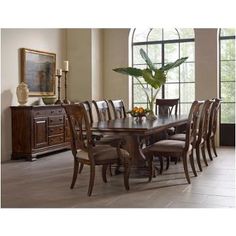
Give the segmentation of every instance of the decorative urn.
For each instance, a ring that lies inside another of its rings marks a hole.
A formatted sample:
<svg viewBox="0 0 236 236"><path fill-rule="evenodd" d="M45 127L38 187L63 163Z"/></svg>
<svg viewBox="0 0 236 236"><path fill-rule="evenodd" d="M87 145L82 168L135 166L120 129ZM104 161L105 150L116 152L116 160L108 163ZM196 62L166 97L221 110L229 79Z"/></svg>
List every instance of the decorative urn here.
<svg viewBox="0 0 236 236"><path fill-rule="evenodd" d="M26 104L28 100L29 92L28 85L26 83L22 82L17 86L16 93L17 96L18 102L20 105L24 105Z"/></svg>

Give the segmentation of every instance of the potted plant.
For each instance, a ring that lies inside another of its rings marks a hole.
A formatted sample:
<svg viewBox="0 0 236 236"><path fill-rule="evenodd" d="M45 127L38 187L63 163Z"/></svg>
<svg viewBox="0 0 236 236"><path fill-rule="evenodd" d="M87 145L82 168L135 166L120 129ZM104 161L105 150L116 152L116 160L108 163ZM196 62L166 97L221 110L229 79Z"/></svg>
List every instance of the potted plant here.
<svg viewBox="0 0 236 236"><path fill-rule="evenodd" d="M167 74L169 70L179 66L184 62L186 61L188 57L184 57L176 60L175 62L167 64L158 69L156 67L152 62L146 53L143 49L140 49L140 54L142 58L143 58L147 65L147 68L143 69L141 69L133 67L119 68L113 69L114 71L122 74L131 76L135 77L142 87L147 97L148 105L148 109L150 110L149 114L149 118L154 119L155 119L155 116L153 111L156 97L162 85L166 83ZM146 88L143 85L140 80L141 76L146 82L148 84L154 89L156 90L154 94L150 96L149 95Z"/></svg>

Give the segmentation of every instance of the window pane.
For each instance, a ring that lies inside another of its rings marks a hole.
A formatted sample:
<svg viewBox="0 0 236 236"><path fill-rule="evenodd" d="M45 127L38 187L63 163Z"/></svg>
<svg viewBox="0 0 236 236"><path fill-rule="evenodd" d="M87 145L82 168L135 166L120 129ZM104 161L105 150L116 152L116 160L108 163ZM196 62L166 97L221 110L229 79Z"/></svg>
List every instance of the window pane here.
<svg viewBox="0 0 236 236"><path fill-rule="evenodd" d="M152 30L149 35L148 37L148 41L158 41L162 40L162 29L158 28L160 29L152 29Z"/></svg>
<svg viewBox="0 0 236 236"><path fill-rule="evenodd" d="M162 59L161 50L161 46L160 44L156 44L154 45L148 45L148 55L152 62L155 63L161 63L161 57Z"/></svg>
<svg viewBox="0 0 236 236"><path fill-rule="evenodd" d="M165 97L166 99L170 99L179 98L179 84L175 83L177 84L165 84Z"/></svg>
<svg viewBox="0 0 236 236"><path fill-rule="evenodd" d="M179 82L179 68L176 68L169 70L167 74L167 81L166 79L167 83L170 82Z"/></svg>
<svg viewBox="0 0 236 236"><path fill-rule="evenodd" d="M223 29L221 29L220 32L220 36L235 36L235 29L225 28Z"/></svg>
<svg viewBox="0 0 236 236"><path fill-rule="evenodd" d="M147 108L147 104L145 103L134 103L133 106L134 108L135 106L140 107Z"/></svg>
<svg viewBox="0 0 236 236"><path fill-rule="evenodd" d="M165 63L172 62L176 61L179 57L179 44L174 44L174 43L172 44L165 44L165 56L164 54L165 59Z"/></svg>
<svg viewBox="0 0 236 236"><path fill-rule="evenodd" d="M133 40L133 42L143 42L147 40L147 36L150 30L151 29L135 29Z"/></svg>
<svg viewBox="0 0 236 236"><path fill-rule="evenodd" d="M134 102L137 103L143 102L146 103L147 99L147 97L141 85L137 84L134 84L133 87L134 92L133 94ZM150 89L148 93L149 95L150 93Z"/></svg>
<svg viewBox="0 0 236 236"><path fill-rule="evenodd" d="M235 104L233 103L234 104L221 103L221 123L235 123Z"/></svg>
<svg viewBox="0 0 236 236"><path fill-rule="evenodd" d="M235 60L235 40L233 39L231 40L221 40L221 60Z"/></svg>
<svg viewBox="0 0 236 236"><path fill-rule="evenodd" d="M177 29L180 35L181 40L182 38L186 39L187 38L191 39L194 38L194 30L190 28L183 28L179 29L180 28Z"/></svg>
<svg viewBox="0 0 236 236"><path fill-rule="evenodd" d="M194 83L181 83L180 86L180 98L181 102L191 102L191 104L194 100L195 96L195 88Z"/></svg>
<svg viewBox="0 0 236 236"><path fill-rule="evenodd" d="M183 63L180 67L180 81L183 82L194 82L194 63Z"/></svg>
<svg viewBox="0 0 236 236"><path fill-rule="evenodd" d="M189 62L193 62L195 57L194 42L188 42L186 43L180 43L180 57L188 57L187 61Z"/></svg>
<svg viewBox="0 0 236 236"><path fill-rule="evenodd" d="M179 38L179 36L176 30L174 29L164 29L164 40L169 40L174 39L178 40Z"/></svg>
<svg viewBox="0 0 236 236"><path fill-rule="evenodd" d="M235 102L235 82L222 82L221 85L221 98L223 102Z"/></svg>
<svg viewBox="0 0 236 236"><path fill-rule="evenodd" d="M191 104L180 104L180 114L187 114L188 115L190 111L191 105L193 104L189 103Z"/></svg>
<svg viewBox="0 0 236 236"><path fill-rule="evenodd" d="M235 61L221 61L221 81L235 81Z"/></svg>
<svg viewBox="0 0 236 236"><path fill-rule="evenodd" d="M143 48L146 52L146 46L142 45L140 46L133 46L133 63L136 64L146 64L144 60L141 56L140 53L140 49Z"/></svg>

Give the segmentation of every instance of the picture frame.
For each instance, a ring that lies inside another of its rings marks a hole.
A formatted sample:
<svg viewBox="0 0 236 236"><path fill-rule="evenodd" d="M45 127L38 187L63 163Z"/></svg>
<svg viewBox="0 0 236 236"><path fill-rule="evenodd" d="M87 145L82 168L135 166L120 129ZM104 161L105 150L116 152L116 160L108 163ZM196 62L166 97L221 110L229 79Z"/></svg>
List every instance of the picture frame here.
<svg viewBox="0 0 236 236"><path fill-rule="evenodd" d="M55 81L56 59L56 54L54 53L41 51L30 49L25 48L21 48L21 81L25 82L28 86L29 90L29 96L51 96L55 95Z"/></svg>

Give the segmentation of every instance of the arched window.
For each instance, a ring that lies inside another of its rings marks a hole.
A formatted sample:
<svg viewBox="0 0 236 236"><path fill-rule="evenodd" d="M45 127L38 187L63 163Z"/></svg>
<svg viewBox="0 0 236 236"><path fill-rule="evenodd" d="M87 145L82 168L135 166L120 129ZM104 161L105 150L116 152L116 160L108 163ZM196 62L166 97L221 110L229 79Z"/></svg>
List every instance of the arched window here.
<svg viewBox="0 0 236 236"><path fill-rule="evenodd" d="M222 101L221 105L220 118L220 139L221 145L234 145L234 140L235 134L234 130L235 124L235 29L220 29L219 34L219 53L220 61L219 59L220 67L220 97Z"/></svg>
<svg viewBox="0 0 236 236"><path fill-rule="evenodd" d="M188 60L179 67L173 69L168 72L166 84L162 88L157 97L160 98L180 98L179 113L188 113L190 107L195 98L195 74L194 70L195 62L194 63L195 56L194 33L193 29L163 29L135 29L132 33L132 66L139 68L146 68L146 64L138 52L142 48L145 50L152 61L158 68L169 62L173 62L181 57L188 57ZM140 85L133 77L132 84L132 106L147 106L147 98ZM144 86L148 88L148 84L143 80L142 81Z"/></svg>

